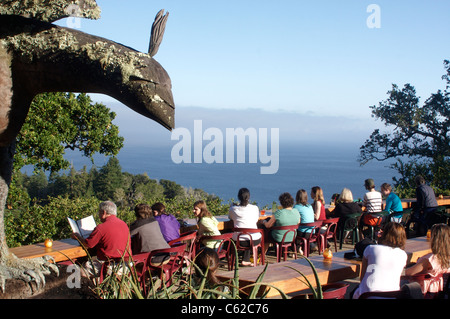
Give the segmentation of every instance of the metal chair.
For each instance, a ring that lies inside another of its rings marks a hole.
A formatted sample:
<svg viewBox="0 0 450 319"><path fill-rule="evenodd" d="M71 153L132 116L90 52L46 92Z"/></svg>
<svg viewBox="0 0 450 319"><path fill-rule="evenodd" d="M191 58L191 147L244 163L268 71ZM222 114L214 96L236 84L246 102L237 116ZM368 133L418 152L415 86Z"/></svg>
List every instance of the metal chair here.
<svg viewBox="0 0 450 319"><path fill-rule="evenodd" d="M237 232L239 233L235 241L237 250L242 251L250 250L253 255L253 260L254 266L258 266L258 250L261 249L261 264L264 265L265 263L264 239L264 233L262 229L240 228L233 228L233 232ZM259 233L261 236L261 240L259 244L255 244L251 236L254 233ZM244 246L241 246L240 241L241 241L241 237L247 235L243 240L247 240L251 243L248 247Z"/></svg>
<svg viewBox="0 0 450 319"><path fill-rule="evenodd" d="M359 240L359 229L358 227L360 215L359 213L354 213L356 214L350 214L345 217L342 218L344 218L342 227L338 227L339 239L340 243L339 244L339 249L342 249L343 243L346 237L347 232L352 232L352 245L355 245Z"/></svg>
<svg viewBox="0 0 450 319"><path fill-rule="evenodd" d="M433 276L429 274L414 274L416 275L405 276L407 275L401 276L401 280L405 280L409 282L415 282L419 283L421 287L428 288L429 288L429 285L425 285L425 282L433 283L434 282L441 282L442 287L444 287L443 276L443 274L438 274L437 276ZM422 291L423 294L425 299L431 299L438 295L438 293L431 293L427 288L427 291Z"/></svg>
<svg viewBox="0 0 450 319"><path fill-rule="evenodd" d="M274 230L286 230L282 238L282 241L280 242L273 240L273 244L274 243L276 248L277 262L281 262L281 257L283 254L283 260L286 261L287 259L287 252L289 248L289 247L293 247L295 258L296 260L297 258L297 248L296 243L297 231L298 225L289 225L287 226L275 226L271 228L272 232ZM293 234L292 241L286 241L286 239L287 235L292 232Z"/></svg>
<svg viewBox="0 0 450 319"><path fill-rule="evenodd" d="M173 246L180 243L186 243L186 250L184 253L184 257L186 266L189 266L191 261L193 260L196 254L196 239L198 231L194 229L194 231L187 232L180 234L180 237L171 241L168 242L169 246Z"/></svg>
<svg viewBox="0 0 450 319"><path fill-rule="evenodd" d="M344 299L346 293L349 286L349 284L345 283L333 283L329 284L326 284L322 285L322 298L325 299ZM314 298L312 293L307 293L309 294L303 294L297 295L292 297L292 299L310 299Z"/></svg>
<svg viewBox="0 0 450 319"><path fill-rule="evenodd" d="M144 283L148 272L147 270L154 271L160 271L160 278L163 284L165 276L167 286L171 285L173 274L181 268L183 264L184 258L184 254L187 245L185 243L181 243L165 249L153 250L147 258L146 265L142 272L143 272L143 281ZM153 257L164 255L168 257L162 261L157 261L159 262L152 261Z"/></svg>
<svg viewBox="0 0 450 319"><path fill-rule="evenodd" d="M306 223L302 223L297 226L302 227L307 227L311 229L311 232L304 232L304 236L302 236L298 234L297 237L297 241L299 241L302 247L304 254L305 257L309 257L310 251L310 244L316 242L318 246L319 251L320 253L321 247L321 239L320 230L323 224L323 221L315 221L317 222Z"/></svg>
<svg viewBox="0 0 450 319"><path fill-rule="evenodd" d="M234 244L232 239L233 233L224 233L224 234L213 236L201 236L197 241L196 246L196 250L199 251L201 243L205 240L210 241L208 240L213 240L218 241L215 248L217 252L220 260L221 259L227 258L227 264L228 270L232 270L234 265L234 250L233 246Z"/></svg>
<svg viewBox="0 0 450 319"><path fill-rule="evenodd" d="M321 240L320 251L323 252L325 248L328 239L333 239L335 248L335 252L337 252L338 251L337 246L337 226L339 221L339 217L335 218L333 218L324 220L322 225L327 227L325 233L321 233Z"/></svg>

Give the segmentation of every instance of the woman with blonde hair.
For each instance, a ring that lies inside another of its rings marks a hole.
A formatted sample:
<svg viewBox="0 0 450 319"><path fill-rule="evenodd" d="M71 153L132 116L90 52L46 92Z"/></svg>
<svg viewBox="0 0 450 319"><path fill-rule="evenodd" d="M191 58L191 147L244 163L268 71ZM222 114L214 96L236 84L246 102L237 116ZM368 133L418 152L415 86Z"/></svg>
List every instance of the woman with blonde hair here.
<svg viewBox="0 0 450 319"><path fill-rule="evenodd" d="M417 263L405 270L405 275L410 276L418 274L429 274L432 278L419 282L424 294L429 293L433 294L443 290L443 278L439 275L450 272L450 226L443 224L434 224L431 229L431 234L430 243L432 252L418 259Z"/></svg>
<svg viewBox="0 0 450 319"><path fill-rule="evenodd" d="M357 214L362 215L362 208L358 204L353 201L353 196L351 190L347 188L343 188L339 197L339 199L332 213L334 217L340 217L338 224L338 230L345 226L345 222L349 215Z"/></svg>

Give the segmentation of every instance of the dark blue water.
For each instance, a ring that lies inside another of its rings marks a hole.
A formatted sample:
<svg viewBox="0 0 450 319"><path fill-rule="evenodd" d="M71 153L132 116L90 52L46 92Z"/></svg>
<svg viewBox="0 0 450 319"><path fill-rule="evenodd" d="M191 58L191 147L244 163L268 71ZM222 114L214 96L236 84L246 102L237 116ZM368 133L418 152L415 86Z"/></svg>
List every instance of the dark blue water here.
<svg viewBox="0 0 450 319"><path fill-rule="evenodd" d="M175 142L169 146L144 147L130 146L125 146L120 152L118 156L123 171L135 174L147 173L151 179L163 179L172 180L185 187L200 188L211 194L215 194L225 200L236 199L239 188L246 187L250 189L252 199L261 207L265 205L271 206L273 201L278 202L278 196L284 192L290 192L294 197L298 189L303 188L308 191L314 186L319 186L323 189L325 198L328 203L334 193L340 193L343 187L349 188L353 193L355 199L362 198L365 192L363 185L366 178L374 178L377 190L383 182L392 183L392 177L396 176L396 172L388 168L388 163L370 163L362 167L356 162L359 151L358 146L350 145L344 147L336 145L322 146L313 145L309 146L296 147L285 145L280 145L279 168L278 173L271 175L260 175L261 163L227 164L188 164L184 163L174 164L171 158L171 150ZM67 154L77 170L81 169L85 165L90 168L90 160L83 158L77 154ZM99 168L107 162L107 158L98 155L95 159L95 165Z"/></svg>

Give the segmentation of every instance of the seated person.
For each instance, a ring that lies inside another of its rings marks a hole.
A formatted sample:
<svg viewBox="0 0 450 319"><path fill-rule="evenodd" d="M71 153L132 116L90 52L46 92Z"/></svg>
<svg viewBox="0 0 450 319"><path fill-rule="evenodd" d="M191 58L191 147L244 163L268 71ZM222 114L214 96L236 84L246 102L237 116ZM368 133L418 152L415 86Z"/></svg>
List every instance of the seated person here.
<svg viewBox="0 0 450 319"><path fill-rule="evenodd" d="M386 203L384 209L384 211L386 211L390 213L393 220L393 221L400 222L402 217L403 207L400 199L396 194L392 192L392 187L391 185L387 183L383 183L381 186L381 192L383 196L386 196Z"/></svg>
<svg viewBox="0 0 450 319"><path fill-rule="evenodd" d="M169 242L180 237L180 224L176 218L172 215L166 212L165 206L161 203L157 202L159 203L152 204L151 209L155 218L158 222L161 230L161 232L167 242Z"/></svg>
<svg viewBox="0 0 450 319"><path fill-rule="evenodd" d="M133 254L137 254L150 252L154 250L170 248L163 236L160 229L159 224L153 216L150 206L146 204L139 204L135 206L135 215L137 219L130 226L130 232L132 240L132 248ZM163 262L168 262L168 254L164 254L152 257L152 263L157 264Z"/></svg>
<svg viewBox="0 0 450 319"><path fill-rule="evenodd" d="M312 207L308 202L308 195L305 189L301 189L297 191L296 198L296 205L293 207L299 212L300 218L300 224L311 223L315 221L314 215L314 211ZM297 232L299 237L307 237L311 232L313 228L299 225ZM311 251L315 251L317 247L317 243L311 243L311 248L310 246ZM303 251L299 247L299 253L303 254Z"/></svg>
<svg viewBox="0 0 450 319"><path fill-rule="evenodd" d="M430 253L418 259L415 265L412 266L405 269L405 276L411 276L419 274L428 274L433 277L437 277L441 274L450 273L450 226L443 224L434 224L431 229L431 236L430 241L432 253ZM430 294L431 296L443 290L444 282L443 278L439 276L439 279L427 279L418 283L420 283L423 295Z"/></svg>
<svg viewBox="0 0 450 319"><path fill-rule="evenodd" d="M437 209L438 205L435 193L432 187L428 185L423 177L419 175L415 177L416 191L416 202L414 205L413 216L414 220L420 222L415 224L416 231L418 236L424 235L433 223L433 214Z"/></svg>
<svg viewBox="0 0 450 319"><path fill-rule="evenodd" d="M218 228L219 223L215 217L208 210L206 202L202 200L198 200L194 204L193 214L197 217L198 232L198 237L207 236L217 236L221 234ZM209 248L215 249L220 245L220 241L216 240L203 240L200 244Z"/></svg>
<svg viewBox="0 0 450 319"><path fill-rule="evenodd" d="M294 204L294 200L290 193L286 193L280 194L279 199L282 209L276 211L273 215L268 221L264 219L263 224L266 229L269 229L275 226L281 226L298 225L300 221L300 215L297 209L293 208ZM270 237L267 242L270 243L270 239L276 242L281 242L285 233L288 231L286 230L274 230L270 232ZM294 238L294 234L291 233L286 236L285 241L286 242L292 241Z"/></svg>
<svg viewBox="0 0 450 319"><path fill-rule="evenodd" d="M205 247L196 255L195 260L195 264L197 267L194 266L197 279L200 281L206 273L206 282L209 287L212 287L216 285L221 283L219 279L216 276L216 272L219 266L220 261L217 252L213 249Z"/></svg>
<svg viewBox="0 0 450 319"><path fill-rule="evenodd" d="M257 225L259 218L259 208L255 205L249 203L250 199L250 191L246 188L241 188L238 193L238 198L240 201L240 203L231 205L229 211L229 218L233 221L234 227L239 228L244 228L257 229ZM239 236L239 245L243 247L250 247L250 236L254 245L258 245L261 241L261 233L252 233L251 235L243 235ZM249 266L253 264L250 261L251 250L245 250L242 262L242 266ZM237 240L239 233L233 233L233 240Z"/></svg>
<svg viewBox="0 0 450 319"><path fill-rule="evenodd" d="M296 205L293 207L299 212L300 216L300 223L310 223L314 222L314 211L312 207L308 202L308 195L305 189L299 189L296 195ZM310 233L312 229L309 227L299 226L298 231L299 236L304 237L305 233Z"/></svg>
<svg viewBox="0 0 450 319"><path fill-rule="evenodd" d="M129 256L131 251L130 246L130 235L128 227L126 223L118 218L117 217L117 207L113 202L109 201L100 203L98 213L101 224L97 225L89 237L85 239L76 233L72 233L72 238L77 239L81 244L87 248L96 248L96 259L86 262L85 267L89 275L99 275L103 263L109 259L117 259Z"/></svg>
<svg viewBox="0 0 450 319"><path fill-rule="evenodd" d="M374 226L381 225L382 221L375 213L379 213L382 212L382 197L381 193L375 190L375 185L373 179L365 179L365 188L369 191L365 193L363 200L362 206L366 208L366 210L363 214L360 220L360 226L359 224L360 232L361 237L362 235L364 226Z"/></svg>
<svg viewBox="0 0 450 319"><path fill-rule="evenodd" d="M334 209L332 213L334 217L339 217L338 230L343 228L348 215L357 214L362 214L362 209L357 203L353 201L353 196L351 190L347 188L344 188L341 193Z"/></svg>
<svg viewBox="0 0 450 319"><path fill-rule="evenodd" d="M364 249L360 276L360 284L355 290L352 297L354 299L358 299L360 295L366 292L381 291L395 291L400 290L400 279L407 260L407 255L404 249L406 241L406 235L404 227L400 224L394 222L390 222L385 225L378 245L369 245Z"/></svg>
<svg viewBox="0 0 450 319"><path fill-rule="evenodd" d="M326 219L326 215L325 202L322 188L318 186L315 186L311 188L311 198L313 199L313 203L312 205L314 212L314 217L315 221L325 220Z"/></svg>

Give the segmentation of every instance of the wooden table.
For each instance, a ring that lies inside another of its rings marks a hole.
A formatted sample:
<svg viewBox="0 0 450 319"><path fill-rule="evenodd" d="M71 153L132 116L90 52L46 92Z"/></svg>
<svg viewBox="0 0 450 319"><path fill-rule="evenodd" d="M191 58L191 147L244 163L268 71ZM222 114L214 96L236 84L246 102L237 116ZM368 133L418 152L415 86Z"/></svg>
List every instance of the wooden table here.
<svg viewBox="0 0 450 319"><path fill-rule="evenodd" d="M56 262L66 261L70 259L69 258L73 260L87 255L85 250L80 246L77 240L73 239L65 239L61 240L53 241L53 244L51 248L46 248L44 243L40 243L31 245L27 245L13 248L10 248L9 251L18 257L27 259L32 258L41 257L45 255L48 255L54 258Z"/></svg>
<svg viewBox="0 0 450 319"><path fill-rule="evenodd" d="M412 208L417 200L414 198L411 199L403 199L401 200L403 208ZM445 196L442 198L437 197L436 199L438 206L450 205L450 196Z"/></svg>
<svg viewBox="0 0 450 319"><path fill-rule="evenodd" d="M408 256L408 260L407 263L416 262L417 262L417 259L427 254L433 252L431 251L430 240L425 236L421 237L413 238L408 239L405 246L405 250Z"/></svg>
<svg viewBox="0 0 450 319"><path fill-rule="evenodd" d="M316 287L313 271L309 264L304 258L277 263L269 264L262 282L275 286L280 289L286 294L310 288L303 283L303 277L299 272L306 276L311 283ZM333 254L332 260L325 260L322 255L316 256L311 256L309 259L313 264L318 274L320 283L323 284L336 282L352 278L358 277L360 273L361 262L356 260L349 260L342 258L345 252L341 251ZM253 283L264 269L264 266L256 266L258 267L239 268L239 274L240 288ZM231 271L218 273L218 277L222 279L228 279L233 278L235 272ZM271 288L267 297L274 297L279 295L278 290Z"/></svg>
<svg viewBox="0 0 450 319"><path fill-rule="evenodd" d="M304 258L277 263L269 264L266 273L264 277L263 282L277 287L287 294L295 292L310 288L302 282L303 278L297 271L303 273L313 285L315 288L316 284L312 269ZM349 251L334 252L332 260L325 260L322 255L310 256L310 260L316 269L321 284L333 283L345 280L359 277L361 268L361 259L350 260L344 258L344 254ZM431 252L429 239L425 237L408 239L405 247L405 251L408 256L408 263L412 262L416 262L418 258ZM263 270L265 266L256 266L258 267L239 268L239 275L240 287L254 283ZM234 271L227 271L218 273L218 277L224 280L230 279L234 277ZM268 293L268 297L274 297L279 295L278 291L272 288Z"/></svg>

